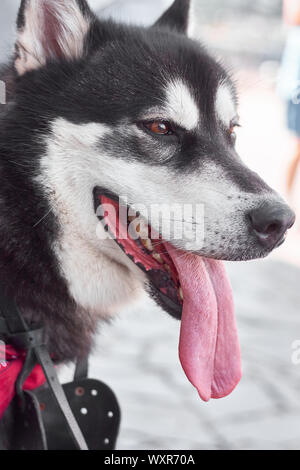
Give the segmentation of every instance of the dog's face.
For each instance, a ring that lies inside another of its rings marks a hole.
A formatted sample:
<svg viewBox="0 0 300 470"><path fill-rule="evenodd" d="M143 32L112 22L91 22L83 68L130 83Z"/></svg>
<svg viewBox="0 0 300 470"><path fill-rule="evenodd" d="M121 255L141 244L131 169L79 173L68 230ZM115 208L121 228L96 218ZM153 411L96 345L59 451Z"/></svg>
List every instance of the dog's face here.
<svg viewBox="0 0 300 470"><path fill-rule="evenodd" d="M293 224L294 215L276 193L242 163L235 149L235 129L239 124L236 91L230 76L201 46L186 36L189 2L178 0L153 28L145 29L128 27L97 21L83 0L64 1L25 0L20 12L16 64L23 88L34 86L40 101L35 106L50 123L50 129L45 138L45 153L42 159L39 181L48 191L55 212L61 220L61 225L72 224L72 232L96 250L100 245L105 253L104 242L99 242L94 198L103 191L126 198L128 206L138 211L142 220L146 220L161 237L177 248L188 250L210 258L234 260L246 260L265 256L283 241L287 230ZM121 251L113 249L109 256L130 269L137 279L137 270ZM184 213L182 209L187 205L200 210ZM203 237L194 236L201 226ZM176 230L181 229L182 236L174 237Z"/></svg>

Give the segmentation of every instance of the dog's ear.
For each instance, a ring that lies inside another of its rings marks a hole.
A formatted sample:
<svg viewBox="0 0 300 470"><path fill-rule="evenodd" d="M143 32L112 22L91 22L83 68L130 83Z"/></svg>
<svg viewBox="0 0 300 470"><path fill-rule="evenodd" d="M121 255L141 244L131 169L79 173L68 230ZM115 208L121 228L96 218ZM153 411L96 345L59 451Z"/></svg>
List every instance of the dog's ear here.
<svg viewBox="0 0 300 470"><path fill-rule="evenodd" d="M155 24L154 27L167 28L183 34L187 34L189 23L190 4L190 0L175 0L171 6L160 18Z"/></svg>
<svg viewBox="0 0 300 470"><path fill-rule="evenodd" d="M86 0L22 0L17 21L18 33L16 45L16 50L15 67L19 75L22 75L29 71L42 67L49 60L57 60L64 59L71 60L80 58L85 53L85 40L91 24L95 18L88 5Z"/></svg>

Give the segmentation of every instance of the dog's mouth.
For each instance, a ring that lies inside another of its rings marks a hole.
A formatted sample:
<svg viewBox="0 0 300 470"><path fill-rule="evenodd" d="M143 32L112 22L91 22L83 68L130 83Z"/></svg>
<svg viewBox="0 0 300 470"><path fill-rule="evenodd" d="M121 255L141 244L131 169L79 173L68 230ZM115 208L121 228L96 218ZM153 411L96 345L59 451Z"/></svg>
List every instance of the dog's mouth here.
<svg viewBox="0 0 300 470"><path fill-rule="evenodd" d="M113 195L103 194L103 190L95 189L95 207L97 215L100 220L109 234L124 252L147 276L149 280L149 289L152 296L159 305L168 313L178 319L181 319L183 300L183 294L176 268L165 245L159 236L153 237L153 231L150 226L140 219L139 214L133 215L129 215L129 208L123 206L118 199ZM122 213L120 216L120 209Z"/></svg>
<svg viewBox="0 0 300 470"><path fill-rule="evenodd" d="M162 239L152 228L120 201L118 197L100 188L95 188L94 193L95 212L105 229L123 251L147 276L152 296L163 309L176 318L181 319L181 328L179 350L180 360L187 377L197 389L201 398L205 401L226 396L235 388L241 377L240 351L234 314L232 291L222 262L198 256L187 251L180 250Z"/></svg>

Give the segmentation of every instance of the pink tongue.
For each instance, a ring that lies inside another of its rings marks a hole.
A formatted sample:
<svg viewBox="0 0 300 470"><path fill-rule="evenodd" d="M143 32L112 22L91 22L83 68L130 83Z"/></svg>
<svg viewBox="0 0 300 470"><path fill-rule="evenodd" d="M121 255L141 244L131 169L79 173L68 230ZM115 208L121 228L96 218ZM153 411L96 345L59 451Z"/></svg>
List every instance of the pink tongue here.
<svg viewBox="0 0 300 470"><path fill-rule="evenodd" d="M241 365L240 350L234 314L234 309L232 291L224 266L222 262L204 258L169 248L169 253L178 271L184 299L181 327L179 350L179 354L182 366L189 380L197 389L201 398L206 402L211 398L221 398L231 393L241 379Z"/></svg>

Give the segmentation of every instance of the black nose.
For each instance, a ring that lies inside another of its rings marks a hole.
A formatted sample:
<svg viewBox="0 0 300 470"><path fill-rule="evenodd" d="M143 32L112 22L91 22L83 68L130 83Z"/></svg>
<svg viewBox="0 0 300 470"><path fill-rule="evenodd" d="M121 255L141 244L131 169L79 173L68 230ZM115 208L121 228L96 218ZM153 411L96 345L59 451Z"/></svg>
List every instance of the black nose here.
<svg viewBox="0 0 300 470"><path fill-rule="evenodd" d="M265 247L272 249L281 244L284 240L286 232L294 225L295 219L295 214L288 206L282 203L273 203L269 202L252 211L249 215L252 227L261 244Z"/></svg>

